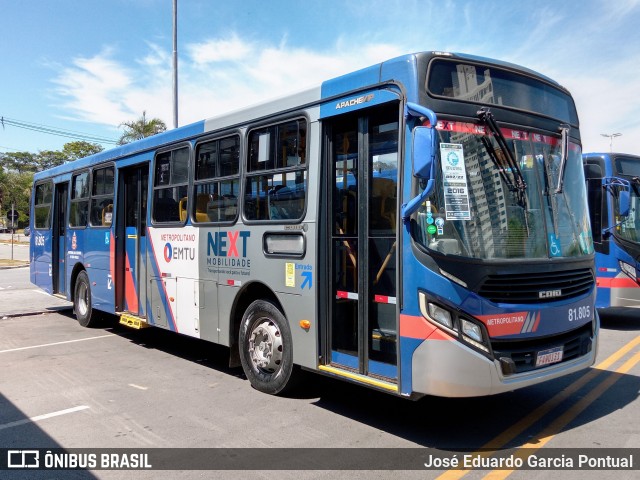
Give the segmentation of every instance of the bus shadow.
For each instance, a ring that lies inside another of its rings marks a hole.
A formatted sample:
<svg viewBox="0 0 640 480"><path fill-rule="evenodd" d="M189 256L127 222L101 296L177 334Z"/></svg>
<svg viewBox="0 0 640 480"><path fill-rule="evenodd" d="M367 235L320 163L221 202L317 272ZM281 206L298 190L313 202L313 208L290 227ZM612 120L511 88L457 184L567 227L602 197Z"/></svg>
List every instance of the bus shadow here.
<svg viewBox="0 0 640 480"><path fill-rule="evenodd" d="M44 467L43 450L39 452L38 458L28 450L42 449L59 449L65 448L50 436L15 405L0 393L0 444L7 457L0 460L0 464L7 467L12 466L12 468L2 472L2 478L8 478L22 480L46 480L54 478L63 478L73 480L91 480L99 478L87 470L74 470L56 471L36 470L36 461L40 467ZM14 449L22 452L9 455L9 451ZM23 470L20 466L26 466Z"/></svg>
<svg viewBox="0 0 640 480"><path fill-rule="evenodd" d="M117 318L109 315L105 320L103 328L107 329L112 333L122 337L135 344L148 349L156 349L176 357L206 366L225 374L245 378L241 367L229 368L229 348L202 340L159 328L145 328L137 330L119 324ZM69 315L75 320L75 316L70 311Z"/></svg>
<svg viewBox="0 0 640 480"><path fill-rule="evenodd" d="M602 328L610 330L625 331L640 331L640 310L621 307L613 307L606 309L602 309L598 311Z"/></svg>
<svg viewBox="0 0 640 480"><path fill-rule="evenodd" d="M633 375L604 372L582 389L567 398L543 417L535 420L532 426L521 431L512 430L512 437L506 436L502 444L495 444L494 439L580 378L585 372L524 389L488 397L458 398L425 397L414 402L325 378L320 384L319 398L314 404L318 407L379 429L399 438L398 447L406 447L405 440L425 447L457 451L482 448L490 444L494 448L502 449L519 447L527 443L535 443L535 438L549 424L584 396L601 381L606 379L614 383L572 421L565 429L575 429L600 419L623 408L637 399L640 388L640 378Z"/></svg>
<svg viewBox="0 0 640 480"><path fill-rule="evenodd" d="M385 432L398 438L397 445L384 444L388 447L406 447L408 442L425 447L447 450L465 450L481 448L497 436L587 374L589 370L524 389L487 397L457 398L425 397L417 401L412 401L311 372L303 372L303 381L289 398L309 401L314 406ZM566 398L548 414L534 422L531 428L516 433L503 445L493 445L497 448L515 448L532 441L541 430L605 379L615 382L570 423L569 429L574 429L602 418L623 408L637 399L640 388L640 377L598 370L597 377L581 389ZM228 368L229 348L156 328L133 330L114 323L108 330L144 348L156 349L234 377L246 379L241 368ZM252 388L247 380L246 389Z"/></svg>

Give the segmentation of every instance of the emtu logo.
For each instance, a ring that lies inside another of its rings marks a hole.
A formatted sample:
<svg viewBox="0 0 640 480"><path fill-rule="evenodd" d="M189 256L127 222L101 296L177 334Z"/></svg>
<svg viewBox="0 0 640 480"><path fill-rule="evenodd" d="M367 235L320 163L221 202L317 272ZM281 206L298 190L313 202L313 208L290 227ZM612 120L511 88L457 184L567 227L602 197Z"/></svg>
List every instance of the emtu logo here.
<svg viewBox="0 0 640 480"><path fill-rule="evenodd" d="M164 249L164 258L167 263L171 261L173 252L171 251L173 250L171 245L170 243L166 243Z"/></svg>

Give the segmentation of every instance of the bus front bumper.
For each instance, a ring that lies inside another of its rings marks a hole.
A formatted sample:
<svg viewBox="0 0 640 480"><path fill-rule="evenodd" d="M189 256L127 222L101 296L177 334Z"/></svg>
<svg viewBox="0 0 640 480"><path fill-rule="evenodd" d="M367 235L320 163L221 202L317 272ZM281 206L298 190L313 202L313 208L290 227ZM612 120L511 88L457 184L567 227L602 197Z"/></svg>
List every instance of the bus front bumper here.
<svg viewBox="0 0 640 480"><path fill-rule="evenodd" d="M454 340L426 340L419 345L412 356L412 389L414 393L446 397L467 397L493 395L534 385L586 369L595 363L597 352L597 335L592 340L592 349L586 354L577 358L526 372L509 375L504 375L498 361L494 361Z"/></svg>

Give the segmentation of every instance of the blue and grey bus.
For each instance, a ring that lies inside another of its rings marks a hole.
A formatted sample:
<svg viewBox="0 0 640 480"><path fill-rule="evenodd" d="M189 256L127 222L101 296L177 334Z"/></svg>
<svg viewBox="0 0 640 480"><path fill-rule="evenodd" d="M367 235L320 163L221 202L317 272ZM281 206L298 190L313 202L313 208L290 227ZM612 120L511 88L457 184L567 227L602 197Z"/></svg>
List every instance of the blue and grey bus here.
<svg viewBox="0 0 640 480"><path fill-rule="evenodd" d="M613 153L587 153L583 157L596 259L597 308L622 307L640 307L640 229L640 157L628 154Z"/></svg>
<svg viewBox="0 0 640 480"><path fill-rule="evenodd" d="M241 365L253 388L272 394L284 393L304 369L408 398L432 395L459 397L498 394L589 368L595 360L599 323L595 307L594 257L582 163L578 116L570 93L551 79L513 64L462 54L425 52L402 56L323 82L320 86L273 101L191 124L35 174L32 208L31 281L49 293L72 300L79 324L93 327L108 313L134 328L154 326L229 347L231 365Z"/></svg>

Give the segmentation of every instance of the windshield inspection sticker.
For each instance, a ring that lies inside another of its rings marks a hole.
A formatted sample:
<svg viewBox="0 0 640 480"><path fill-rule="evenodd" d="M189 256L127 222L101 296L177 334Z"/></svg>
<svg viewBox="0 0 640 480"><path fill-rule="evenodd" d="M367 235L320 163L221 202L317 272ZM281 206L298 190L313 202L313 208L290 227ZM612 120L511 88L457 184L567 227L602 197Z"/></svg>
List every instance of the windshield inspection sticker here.
<svg viewBox="0 0 640 480"><path fill-rule="evenodd" d="M446 220L471 220L467 184L467 177L462 144L457 144L441 143L440 147L446 215Z"/></svg>

